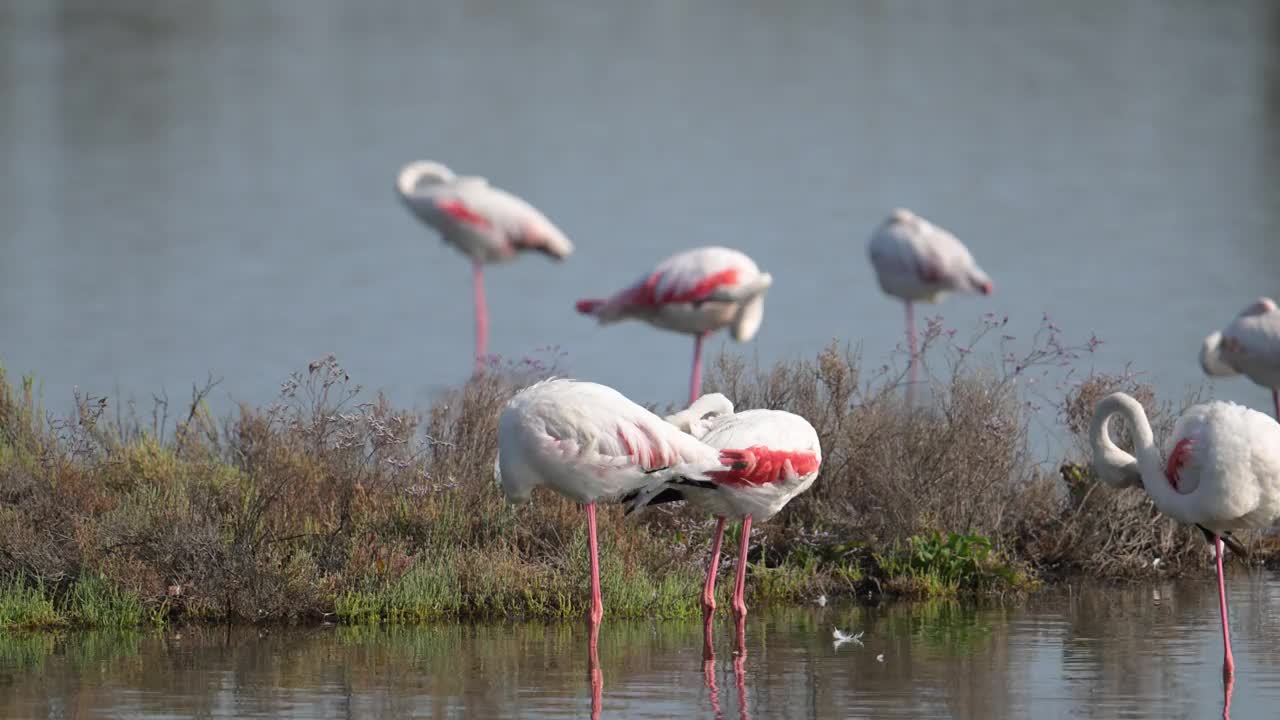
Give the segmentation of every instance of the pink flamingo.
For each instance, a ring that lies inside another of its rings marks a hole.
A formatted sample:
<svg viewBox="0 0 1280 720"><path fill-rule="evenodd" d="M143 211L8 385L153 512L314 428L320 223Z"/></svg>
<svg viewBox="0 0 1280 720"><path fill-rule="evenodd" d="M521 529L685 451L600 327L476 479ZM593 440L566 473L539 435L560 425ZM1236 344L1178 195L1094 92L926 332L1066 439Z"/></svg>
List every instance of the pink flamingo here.
<svg viewBox="0 0 1280 720"><path fill-rule="evenodd" d="M1203 342L1200 359L1204 372L1211 376L1231 376L1243 374L1257 384L1271 389L1277 418L1280 419L1280 310L1272 299L1263 297L1244 309L1224 331L1211 333Z"/></svg>
<svg viewBox="0 0 1280 720"><path fill-rule="evenodd" d="M760 271L753 260L739 251L721 247L707 247L686 251L669 257L635 283L606 299L580 299L576 305L578 312L596 317L602 325L630 318L642 320L661 328L694 335L695 341L689 403L699 398L701 385L701 356L704 337L728 326L735 340L746 343L754 336L762 322L765 294L772 282L771 275Z"/></svg>
<svg viewBox="0 0 1280 720"><path fill-rule="evenodd" d="M1161 512L1183 522L1196 524L1214 544L1224 647L1224 673L1230 677L1234 670L1222 560L1224 537L1231 529L1266 528L1280 520L1280 425L1265 415L1233 403L1213 402L1192 406L1177 421L1162 456L1156 446L1151 426L1141 404L1125 393L1114 393L1097 403L1089 434L1098 478L1113 487L1142 486ZM1126 422L1134 439L1136 458L1115 445L1108 434L1110 417L1119 414Z"/></svg>
<svg viewBox="0 0 1280 720"><path fill-rule="evenodd" d="M910 382L914 386L917 376L917 350L913 306L915 301L938 302L948 291L975 292L988 295L994 290L991 280L977 264L969 251L954 235L905 209L895 209L872 236L869 245L870 258L882 291L903 301L906 309L906 330L910 355Z"/></svg>
<svg viewBox="0 0 1280 720"><path fill-rule="evenodd" d="M476 371L482 370L488 347L488 317L484 287L483 264L509 261L524 251L542 252L559 261L566 257L574 250L571 242L546 216L521 198L489 185L483 177L459 177L443 164L420 160L404 166L399 173L396 184L399 195L414 215L440 233L441 237L471 259L473 267L474 298L476 322L475 335Z"/></svg>
<svg viewBox="0 0 1280 720"><path fill-rule="evenodd" d="M594 634L602 619L595 503L616 499L631 493L661 487L666 481L677 477L703 479L712 471L733 472L731 464L742 460L737 455L720 451L703 443L604 385L556 378L537 383L519 392L507 403L499 419L498 440L499 450L494 473L506 497L513 502L527 502L534 488L542 484L585 506L590 555L592 604L589 622Z"/></svg>
<svg viewBox="0 0 1280 720"><path fill-rule="evenodd" d="M721 449L721 460L731 468L706 472L706 479L677 476L655 486L633 492L622 500L629 513L654 504L686 500L718 517L702 599L708 645L710 622L715 609L714 588L726 518L741 518L742 528L732 609L740 626L748 613L744 599L745 577L750 531L754 519L764 523L813 483L821 466L821 449L817 432L804 418L784 411L762 409L733 413L733 406L723 395L713 394L699 399L687 410L667 418L669 422L712 447Z"/></svg>

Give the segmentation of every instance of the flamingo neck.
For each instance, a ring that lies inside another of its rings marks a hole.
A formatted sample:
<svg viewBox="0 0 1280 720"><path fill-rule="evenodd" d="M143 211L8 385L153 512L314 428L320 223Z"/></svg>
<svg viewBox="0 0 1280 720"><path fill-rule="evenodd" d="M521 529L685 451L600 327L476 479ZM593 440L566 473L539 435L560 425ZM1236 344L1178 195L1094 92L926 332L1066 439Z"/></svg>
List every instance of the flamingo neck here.
<svg viewBox="0 0 1280 720"><path fill-rule="evenodd" d="M1166 475L1167 468L1161 461L1160 454L1155 445L1153 432L1145 412L1140 403L1125 393L1114 393L1099 403L1095 412L1094 424L1102 423L1104 437L1107 422L1112 415L1119 415L1126 420L1134 438L1137 468L1143 486L1161 512L1183 521L1194 522L1191 505L1191 496L1179 493ZM1117 448L1118 453L1128 455ZM1105 440L1110 445L1110 438Z"/></svg>

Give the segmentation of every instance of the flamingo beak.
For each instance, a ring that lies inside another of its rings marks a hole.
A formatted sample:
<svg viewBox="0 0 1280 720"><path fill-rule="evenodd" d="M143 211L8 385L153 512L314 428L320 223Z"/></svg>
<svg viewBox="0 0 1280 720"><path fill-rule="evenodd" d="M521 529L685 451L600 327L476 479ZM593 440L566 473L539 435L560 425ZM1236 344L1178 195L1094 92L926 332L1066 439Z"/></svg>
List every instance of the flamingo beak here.
<svg viewBox="0 0 1280 720"><path fill-rule="evenodd" d="M986 282L979 286L979 289L982 295L991 295L993 291L993 284L990 282Z"/></svg>

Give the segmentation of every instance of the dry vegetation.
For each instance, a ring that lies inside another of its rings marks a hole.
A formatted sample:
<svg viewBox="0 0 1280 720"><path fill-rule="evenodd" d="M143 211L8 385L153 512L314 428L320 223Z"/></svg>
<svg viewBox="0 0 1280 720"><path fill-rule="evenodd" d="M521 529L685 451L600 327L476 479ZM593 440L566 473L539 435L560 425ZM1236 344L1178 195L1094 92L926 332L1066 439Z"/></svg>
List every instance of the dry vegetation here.
<svg viewBox="0 0 1280 720"><path fill-rule="evenodd" d="M58 623L110 624L177 619L263 622L331 617L350 622L412 622L452 616L579 616L586 605L587 564L582 512L571 503L546 493L527 506L506 505L493 481L497 415L513 391L554 370L532 362L494 368L434 404L423 417L394 409L381 397L367 401L334 360L326 357L284 383L278 402L218 421L205 408L207 388L197 391L177 422L169 422L164 401L149 421L114 413L104 399L79 396L74 417L47 418L27 381L0 379L0 626ZM1097 342L1065 347L1048 320L1025 353L1014 353L1002 321L990 317L963 346L935 318L923 335L928 359L942 368L909 404L899 371L885 365L867 374L858 355L833 345L816 357L757 371L736 357L720 357L707 382L743 407L782 408L805 416L817 427L824 449L824 470L811 491L753 534L751 590L757 601L807 601L818 594L1007 592L1071 572L1123 578L1151 571L1157 557L1165 574L1204 566L1200 536L1159 516L1141 491L1102 488L1089 475L1084 435L1095 400L1117 388L1141 398L1159 427L1173 415L1130 377L1089 377L1081 382L1062 381L1049 398L1033 383L1067 373ZM610 615L695 615L711 521L684 509L663 507L632 523L611 507L602 518L602 575ZM1032 461L1028 427L1050 406L1075 444L1064 467ZM999 356L977 366L973 347L999 345Z"/></svg>

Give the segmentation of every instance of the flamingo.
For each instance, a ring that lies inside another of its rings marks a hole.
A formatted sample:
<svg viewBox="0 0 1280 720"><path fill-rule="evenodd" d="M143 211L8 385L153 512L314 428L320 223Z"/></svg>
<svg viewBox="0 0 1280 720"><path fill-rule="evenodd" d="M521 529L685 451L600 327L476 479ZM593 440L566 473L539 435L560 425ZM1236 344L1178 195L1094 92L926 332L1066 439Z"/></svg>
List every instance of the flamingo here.
<svg viewBox="0 0 1280 720"><path fill-rule="evenodd" d="M894 209L872 236L869 243L869 255L882 291L903 301L906 312L906 331L910 354L910 382L914 386L917 375L917 350L913 306L916 301L937 302L949 291L975 292L987 296L994 290L991 280L975 261L970 252L954 235L906 209Z"/></svg>
<svg viewBox="0 0 1280 720"><path fill-rule="evenodd" d="M619 498L635 491L661 487L667 480L682 477L694 482L709 478L707 472L735 472L731 466L745 459L716 449L673 426L606 385L563 379L553 379L533 384L519 392L503 407L498 430L499 451L495 464L495 477L508 500L518 503L528 501L534 488L543 484L560 494L585 505L590 555L592 606L589 620L594 636L604 614L600 591L595 503Z"/></svg>
<svg viewBox="0 0 1280 720"><path fill-rule="evenodd" d="M742 528L732 608L740 626L748 613L744 598L745 575L749 538L753 521L765 522L779 512L787 503L812 485L822 464L818 434L806 419L785 411L761 409L734 413L732 405L722 394L710 394L699 399L687 410L667 418L668 422L722 453L720 459L731 468L706 472L706 479L677 476L627 495L623 500L628 514L649 505L685 500L718 516L702 600L704 622L708 628L715 609L714 588L726 518L741 518Z"/></svg>
<svg viewBox="0 0 1280 720"><path fill-rule="evenodd" d="M488 316L484 287L483 266L487 263L507 262L526 250L540 252L561 261L573 251L572 243L546 216L523 199L492 186L482 177L457 176L445 165L430 161L418 161L407 164L400 170L396 185L399 195L413 214L438 232L442 238L471 259L473 268L475 316L475 359L477 372L483 368L488 346Z"/></svg>
<svg viewBox="0 0 1280 720"><path fill-rule="evenodd" d="M1229 376L1244 374L1255 383L1271 389L1277 418L1280 419L1280 310L1272 299L1263 297L1244 309L1224 331L1212 333L1204 339L1200 355L1201 365L1205 373L1211 376Z"/></svg>
<svg viewBox="0 0 1280 720"><path fill-rule="evenodd" d="M1156 448L1151 426L1141 404L1125 393L1113 393L1097 404L1089 431L1094 463L1099 478L1112 487L1143 486L1161 512L1183 522L1196 524L1214 544L1224 647L1224 671L1229 677L1234 671L1222 560L1224 537L1230 529L1267 528L1280 519L1280 426L1268 416L1236 404L1217 401L1190 407L1178 420L1162 454ZM1113 444L1107 427L1112 416L1119 414L1128 424L1135 443L1136 458Z"/></svg>
<svg viewBox="0 0 1280 720"><path fill-rule="evenodd" d="M693 335L695 341L689 402L694 402L700 396L701 378L701 356L704 337L727 326L736 341L745 342L752 339L762 322L764 296L773 281L770 274L762 272L751 258L738 251L722 247L705 247L679 253L664 260L636 282L607 299L583 299L576 303L577 312L596 317L602 325L630 318L643 320L657 327Z"/></svg>

